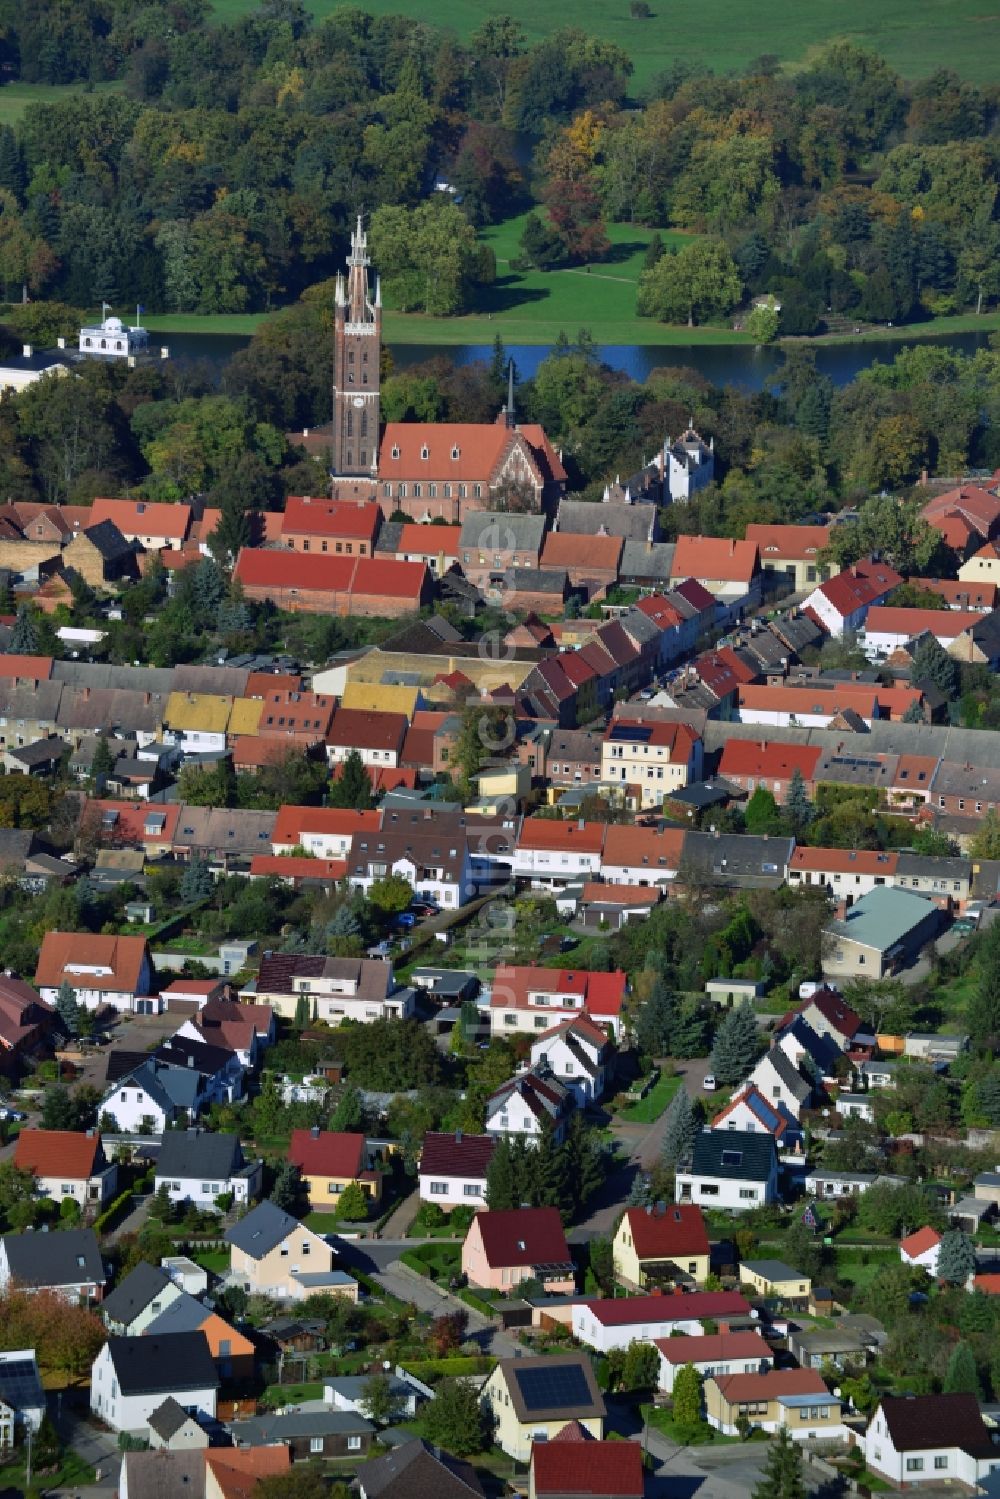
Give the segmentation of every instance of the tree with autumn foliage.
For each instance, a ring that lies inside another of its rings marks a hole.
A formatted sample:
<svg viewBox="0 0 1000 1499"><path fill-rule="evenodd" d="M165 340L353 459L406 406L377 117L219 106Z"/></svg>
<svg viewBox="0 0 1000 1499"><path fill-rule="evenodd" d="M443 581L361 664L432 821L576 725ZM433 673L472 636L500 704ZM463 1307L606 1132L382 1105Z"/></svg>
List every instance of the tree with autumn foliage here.
<svg viewBox="0 0 1000 1499"><path fill-rule="evenodd" d="M441 1315L433 1320L427 1337L436 1357L445 1357L457 1351L460 1347L466 1332L468 1321L468 1314L458 1310Z"/></svg>
<svg viewBox="0 0 1000 1499"><path fill-rule="evenodd" d="M97 1314L86 1307L69 1304L55 1291L44 1289L32 1293L13 1287L0 1296L0 1350L34 1348L41 1368L78 1376L87 1372L106 1339L106 1332Z"/></svg>
<svg viewBox="0 0 1000 1499"><path fill-rule="evenodd" d="M566 260L578 262L599 259L607 253L610 247L604 224L602 204L595 174L595 164L605 126L590 109L584 111L557 135L547 155L545 168L547 180L544 197L551 222L562 244Z"/></svg>

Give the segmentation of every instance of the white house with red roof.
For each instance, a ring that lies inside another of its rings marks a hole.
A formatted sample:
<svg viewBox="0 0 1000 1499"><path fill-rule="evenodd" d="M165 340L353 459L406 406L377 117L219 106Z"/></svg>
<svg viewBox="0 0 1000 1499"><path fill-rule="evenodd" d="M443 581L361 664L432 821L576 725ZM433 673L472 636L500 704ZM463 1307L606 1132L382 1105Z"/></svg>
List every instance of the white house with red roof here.
<svg viewBox="0 0 1000 1499"><path fill-rule="evenodd" d="M800 1125L793 1115L779 1104L769 1101L754 1083L746 1083L711 1121L711 1129L751 1133L767 1133L773 1136L779 1154L802 1152L803 1134Z"/></svg>
<svg viewBox="0 0 1000 1499"><path fill-rule="evenodd" d="M602 854L607 828L605 824L581 819L569 821L527 816L522 822L516 845L513 867L514 878L528 879L535 885L550 886L594 878L600 871Z"/></svg>
<svg viewBox="0 0 1000 1499"><path fill-rule="evenodd" d="M902 577L886 564L865 559L822 583L804 600L803 607L829 635L839 638L846 633L860 631L864 626L868 611L872 606L885 604L892 591L902 583Z"/></svg>
<svg viewBox="0 0 1000 1499"><path fill-rule="evenodd" d="M837 990L825 985L800 1004L797 1011L818 1034L828 1036L844 1050L849 1048L862 1026L862 1019L843 998Z"/></svg>
<svg viewBox="0 0 1000 1499"><path fill-rule="evenodd" d="M737 1435L741 1417L746 1416L752 1427L773 1432L784 1426L792 1440L843 1439L848 1433L843 1423L840 1397L832 1394L818 1371L798 1368L780 1370L771 1368L763 1372L722 1374L709 1377L704 1386L706 1416L710 1424L727 1435Z"/></svg>
<svg viewBox="0 0 1000 1499"><path fill-rule="evenodd" d="M573 1095L579 1107L584 1107L599 1100L604 1092L614 1049L605 1031L586 1015L563 1021L544 1032L532 1043L531 1060L533 1066L550 1071Z"/></svg>
<svg viewBox="0 0 1000 1499"><path fill-rule="evenodd" d="M450 1132L429 1132L425 1134L418 1171L419 1195L421 1201L433 1203L447 1211L456 1206L480 1206L485 1203L488 1168L497 1146L497 1139L491 1135L468 1134L461 1130Z"/></svg>
<svg viewBox="0 0 1000 1499"><path fill-rule="evenodd" d="M602 1353L615 1348L627 1348L632 1341L654 1342L677 1333L702 1337L706 1320L721 1330L753 1328L756 1316L745 1297L733 1291L664 1294L583 1300L573 1306L572 1329L574 1338Z"/></svg>
<svg viewBox="0 0 1000 1499"><path fill-rule="evenodd" d="M620 970L609 973L580 972L523 965L500 965L495 971L490 996L491 1034L508 1036L523 1032L539 1034L562 1021L586 1012L598 1025L609 1027L616 1040L620 1037L622 1025L621 1011L626 991L626 974Z"/></svg>
<svg viewBox="0 0 1000 1499"><path fill-rule="evenodd" d="M638 1443L598 1439L576 1420L569 1422L549 1440L533 1442L528 1475L528 1499L643 1499L645 1488L642 1449Z"/></svg>
<svg viewBox="0 0 1000 1499"><path fill-rule="evenodd" d="M575 1289L575 1270L559 1213L554 1207L543 1207L476 1212L462 1248L462 1269L471 1284L490 1290L509 1291L526 1279L539 1279L550 1294L572 1294Z"/></svg>
<svg viewBox="0 0 1000 1499"><path fill-rule="evenodd" d="M104 521L112 521L127 541L139 543L147 550L180 550L188 536L192 517L191 506L179 503L159 503L100 497L93 500L88 524L92 527Z"/></svg>
<svg viewBox="0 0 1000 1499"><path fill-rule="evenodd" d="M276 855L287 854L299 846L318 859L344 859L350 851L353 837L358 833L376 833L380 827L381 814L376 810L360 811L349 809L301 806L286 804L280 808L272 830L271 841L272 852Z"/></svg>
<svg viewBox="0 0 1000 1499"><path fill-rule="evenodd" d="M701 1208L693 1203L630 1207L626 1210L615 1234L612 1245L614 1270L617 1280L639 1290L666 1281L702 1282L707 1278L710 1266L710 1248Z"/></svg>
<svg viewBox="0 0 1000 1499"><path fill-rule="evenodd" d="M941 1239L941 1234L935 1229L929 1226L925 1226L902 1239L899 1244L901 1261L912 1268L924 1268L930 1276L936 1278Z"/></svg>
<svg viewBox="0 0 1000 1499"><path fill-rule="evenodd" d="M681 535L677 539L670 569L671 585L681 584L688 579L694 579L713 595L717 603L728 608L756 603L760 596L759 552L756 543L752 541L694 535Z"/></svg>
<svg viewBox="0 0 1000 1499"><path fill-rule="evenodd" d="M114 1193L117 1183L117 1165L106 1160L99 1132L92 1130L81 1132L59 1130L25 1129L19 1135L14 1150L14 1164L17 1169L31 1172L35 1179L35 1193L57 1203L71 1198L83 1209L98 1211Z"/></svg>
<svg viewBox="0 0 1000 1499"><path fill-rule="evenodd" d="M761 1373L773 1367L774 1353L757 1329L752 1330L694 1336L670 1337L654 1342L659 1356L658 1389L672 1395L676 1374L680 1368L690 1363L703 1378L732 1374Z"/></svg>
<svg viewBox="0 0 1000 1499"><path fill-rule="evenodd" d="M896 651L922 635L931 634L946 651L966 631L976 628L982 621L981 613L973 610L924 608L883 605L869 608L859 645L871 663L885 661Z"/></svg>

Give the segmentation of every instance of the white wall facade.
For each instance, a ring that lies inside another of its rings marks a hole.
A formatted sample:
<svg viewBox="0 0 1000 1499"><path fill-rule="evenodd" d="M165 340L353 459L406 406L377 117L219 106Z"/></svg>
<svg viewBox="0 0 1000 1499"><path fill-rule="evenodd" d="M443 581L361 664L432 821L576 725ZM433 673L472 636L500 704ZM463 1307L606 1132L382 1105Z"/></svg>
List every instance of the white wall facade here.
<svg viewBox="0 0 1000 1499"><path fill-rule="evenodd" d="M479 1208L485 1206L486 1178L443 1177L439 1174L419 1172L419 1197L421 1201L431 1202L447 1210L457 1206L468 1206Z"/></svg>
<svg viewBox="0 0 1000 1499"><path fill-rule="evenodd" d="M594 879L599 873L601 868L601 851L587 851L571 847L564 849L529 849L518 845L514 853L513 872L515 878L565 883Z"/></svg>
<svg viewBox="0 0 1000 1499"><path fill-rule="evenodd" d="M713 1360L689 1360L704 1379L716 1375L724 1375L763 1372L773 1366L773 1357L763 1355L758 1358L739 1357L735 1358L717 1358ZM659 1363L658 1388L665 1393L672 1394L674 1382L678 1371L684 1365L676 1364L666 1359L659 1350Z"/></svg>
<svg viewBox="0 0 1000 1499"><path fill-rule="evenodd" d="M147 1436L149 1419L168 1396L162 1391L148 1394L121 1395L108 1345L105 1345L92 1365L91 1411L115 1431L137 1432ZM214 1418L217 1410L217 1392L215 1388L175 1390L173 1396L183 1408L197 1411Z"/></svg>
<svg viewBox="0 0 1000 1499"><path fill-rule="evenodd" d="M688 1336L703 1336L704 1330L701 1321L692 1317L685 1318L676 1310L671 1317L664 1316L656 1321L647 1320L609 1326L597 1319L584 1302L572 1308L572 1332L577 1340L601 1352L607 1352L615 1348L627 1348L632 1341L650 1342L671 1337L673 1333L682 1333Z"/></svg>

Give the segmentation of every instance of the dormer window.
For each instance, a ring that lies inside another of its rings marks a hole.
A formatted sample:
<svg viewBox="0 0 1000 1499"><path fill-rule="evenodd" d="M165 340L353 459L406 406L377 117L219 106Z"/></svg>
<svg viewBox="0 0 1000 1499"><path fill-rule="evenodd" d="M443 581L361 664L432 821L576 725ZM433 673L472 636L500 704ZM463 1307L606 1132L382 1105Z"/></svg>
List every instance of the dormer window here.
<svg viewBox="0 0 1000 1499"><path fill-rule="evenodd" d="M421 447L421 459L426 461L429 457L429 449L426 444Z"/></svg>
<svg viewBox="0 0 1000 1499"><path fill-rule="evenodd" d="M392 459L397 460L400 458L400 450L398 445L394 445L391 451L391 455Z"/></svg>
<svg viewBox="0 0 1000 1499"><path fill-rule="evenodd" d="M453 447L451 454L452 460L458 460L460 456L460 451L457 445Z"/></svg>

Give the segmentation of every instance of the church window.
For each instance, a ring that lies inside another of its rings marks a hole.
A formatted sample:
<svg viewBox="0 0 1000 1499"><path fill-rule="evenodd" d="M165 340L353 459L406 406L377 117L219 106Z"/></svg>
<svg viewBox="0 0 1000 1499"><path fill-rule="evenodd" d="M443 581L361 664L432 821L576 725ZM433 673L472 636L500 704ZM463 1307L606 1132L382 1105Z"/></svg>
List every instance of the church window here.
<svg viewBox="0 0 1000 1499"><path fill-rule="evenodd" d="M368 417L367 408L365 408L361 415L360 431L363 438L367 436L368 432Z"/></svg>
<svg viewBox="0 0 1000 1499"><path fill-rule="evenodd" d="M458 494L459 498L466 498L466 485L460 484L458 487Z"/></svg>
<svg viewBox="0 0 1000 1499"><path fill-rule="evenodd" d="M362 362L367 365L368 362L368 353L366 349L362 356Z"/></svg>
<svg viewBox="0 0 1000 1499"><path fill-rule="evenodd" d="M426 461L429 457L429 450L426 444L421 448L421 459Z"/></svg>
<svg viewBox="0 0 1000 1499"><path fill-rule="evenodd" d="M398 446L394 445L392 449L391 454L392 458L398 460L400 456L400 450Z"/></svg>
<svg viewBox="0 0 1000 1499"><path fill-rule="evenodd" d="M348 372L348 384L354 384L355 380L353 369Z"/></svg>
<svg viewBox="0 0 1000 1499"><path fill-rule="evenodd" d="M482 498L482 486L479 484L474 484L474 497L478 498Z"/></svg>
<svg viewBox="0 0 1000 1499"><path fill-rule="evenodd" d="M355 351L352 349L348 351L348 362L352 365L355 361Z"/></svg>
<svg viewBox="0 0 1000 1499"><path fill-rule="evenodd" d="M419 498L421 495L421 486L419 483L415 483L413 489L414 497Z"/></svg>
<svg viewBox="0 0 1000 1499"><path fill-rule="evenodd" d="M346 458L346 463L348 467L351 467L353 463L352 451L348 448Z"/></svg>
<svg viewBox="0 0 1000 1499"><path fill-rule="evenodd" d="M430 484L428 487L428 493L430 498L436 498L437 494L437 488L436 484Z"/></svg>
<svg viewBox="0 0 1000 1499"><path fill-rule="evenodd" d="M460 455L460 451L457 445L453 447L451 455L452 460L458 460Z"/></svg>
<svg viewBox="0 0 1000 1499"><path fill-rule="evenodd" d="M360 464L365 465L367 458L366 450L362 448L360 455Z"/></svg>
<svg viewBox="0 0 1000 1499"><path fill-rule="evenodd" d="M347 417L347 437L353 437L353 411L348 408Z"/></svg>
<svg viewBox="0 0 1000 1499"><path fill-rule="evenodd" d="M443 490L444 496L446 498L451 498L451 485L446 483Z"/></svg>
<svg viewBox="0 0 1000 1499"><path fill-rule="evenodd" d="M368 386L368 375L366 370L362 376L362 381L363 385Z"/></svg>

